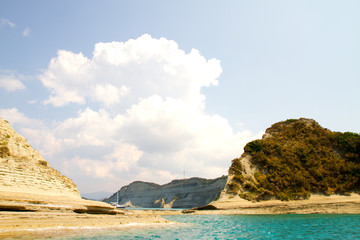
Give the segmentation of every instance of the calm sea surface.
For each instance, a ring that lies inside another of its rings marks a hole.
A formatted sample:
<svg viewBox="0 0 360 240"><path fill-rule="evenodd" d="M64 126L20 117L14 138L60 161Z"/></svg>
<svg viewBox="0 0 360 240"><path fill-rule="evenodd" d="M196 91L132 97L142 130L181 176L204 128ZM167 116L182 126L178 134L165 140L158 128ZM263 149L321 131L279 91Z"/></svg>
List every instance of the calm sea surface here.
<svg viewBox="0 0 360 240"><path fill-rule="evenodd" d="M102 239L106 240L121 239L354 239L360 239L360 215L317 215L201 215L169 216L165 216L166 219L179 222L188 223L163 227L158 227L136 228L104 233L99 233L99 235L85 236L72 236L71 239L89 239L95 240ZM60 238L63 239L69 239L71 238Z"/></svg>

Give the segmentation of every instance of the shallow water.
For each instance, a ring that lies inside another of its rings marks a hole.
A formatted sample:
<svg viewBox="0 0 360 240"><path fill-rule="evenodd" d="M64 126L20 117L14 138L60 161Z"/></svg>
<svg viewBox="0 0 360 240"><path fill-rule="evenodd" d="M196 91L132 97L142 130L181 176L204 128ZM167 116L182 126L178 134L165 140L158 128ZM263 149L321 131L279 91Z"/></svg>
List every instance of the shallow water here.
<svg viewBox="0 0 360 240"><path fill-rule="evenodd" d="M167 220L175 221L183 224L156 224L152 225L136 224L115 229L99 228L48 229L28 231L25 231L16 237L11 234L7 239L46 239L67 240L71 239L84 240L98 240L102 239L106 240L125 239L354 239L360 239L360 215L352 215L348 214L338 215L323 214L305 215L298 215L295 214L291 215L184 215L164 216Z"/></svg>
<svg viewBox="0 0 360 240"><path fill-rule="evenodd" d="M102 239L106 240L123 239L360 239L360 215L325 215L318 214L314 215L193 215L165 216L166 219L179 222L188 223L184 224L161 227L150 227L136 228L94 233L88 236L74 235L64 238L65 237L55 239L87 239L95 240Z"/></svg>

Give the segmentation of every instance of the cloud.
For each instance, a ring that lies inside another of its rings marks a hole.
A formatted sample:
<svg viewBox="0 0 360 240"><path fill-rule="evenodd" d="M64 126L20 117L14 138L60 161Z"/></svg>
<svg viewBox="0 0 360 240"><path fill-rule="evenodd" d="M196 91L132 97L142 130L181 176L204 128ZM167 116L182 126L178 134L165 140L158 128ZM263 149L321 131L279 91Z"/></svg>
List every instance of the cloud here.
<svg viewBox="0 0 360 240"><path fill-rule="evenodd" d="M91 86L89 90L89 85L93 81L90 68L92 67L88 59L81 54L76 54L62 50L58 50L58 57L51 59L48 68L40 78L44 86L50 89L52 95L43 103L48 104L52 104L55 106L63 106L70 103L84 104L85 102L84 96L91 94Z"/></svg>
<svg viewBox="0 0 360 240"><path fill-rule="evenodd" d="M31 29L28 28L24 29L24 30L22 34L24 37L29 37L30 35L30 30Z"/></svg>
<svg viewBox="0 0 360 240"><path fill-rule="evenodd" d="M37 150L41 152L44 157L50 157L56 153L59 153L61 147L59 139L54 138L54 130L47 126L47 124L38 119L30 118L26 116L17 109L13 108L4 109L0 108L0 117L8 121L15 130L20 134L26 137L32 146ZM61 163L54 161L55 165L59 166L59 170Z"/></svg>
<svg viewBox="0 0 360 240"><path fill-rule="evenodd" d="M29 125L33 124L38 125L40 122L36 120L31 119L27 117L22 113L18 111L19 110L15 108L3 109L0 108L0 117L4 119L5 120L10 121L8 122L12 125L17 124L25 125Z"/></svg>
<svg viewBox="0 0 360 240"><path fill-rule="evenodd" d="M89 159L87 159L75 158L71 160L75 163L78 168L85 172L89 175L93 176L93 177L102 179L105 178L109 179L113 179L116 177L110 173L110 171L114 166L113 162L109 161L104 161Z"/></svg>
<svg viewBox="0 0 360 240"><path fill-rule="evenodd" d="M201 87L216 85L221 71L220 62L215 59L206 60L195 48L188 54L181 50L175 42L163 38L155 39L148 35L143 35L137 39L133 39L123 42L99 43L95 45L92 58L87 58L81 53L74 53L64 50L58 51L57 57L51 60L47 70L39 77L44 86L50 89L52 95L43 103L58 106L64 106L71 103L84 104L90 101L100 102L106 105L118 103L123 100L127 102L133 102L135 97L149 97L155 94L164 97L180 98L198 105L202 100L203 96L199 94Z"/></svg>
<svg viewBox="0 0 360 240"><path fill-rule="evenodd" d="M63 120L50 123L41 122L37 124L38 128L31 128L25 123L21 130L37 147L50 163L75 181L82 192L92 192L100 190L112 190L116 187L137 180L165 183L175 178L182 177L184 169L188 177L194 176L212 178L226 174L232 159L240 155L243 147L247 142L261 136L247 131L235 132L226 119L218 115L206 113L206 98L201 92L202 88L216 86L222 70L218 59L205 59L196 48L187 53L180 49L176 42L164 38L156 39L146 34L138 38L122 42L96 43L91 59L81 54L59 49L56 57L51 59L48 66L39 77L43 85L50 90L50 95L43 103L56 108L68 105L77 106L79 110L77 114ZM6 114L14 113L21 119L25 118L16 109L4 110Z"/></svg>
<svg viewBox="0 0 360 240"><path fill-rule="evenodd" d="M18 78L18 77L13 74L9 74L11 75L0 75L0 88L2 88L9 92L20 90L24 90L25 88L25 87L22 83Z"/></svg>
<svg viewBox="0 0 360 240"><path fill-rule="evenodd" d="M63 144L68 148L72 147L87 146L103 146L110 143L110 142L114 137L121 123L121 119L116 118L111 118L109 113L104 110L95 111L89 108L88 108L83 111L79 112L77 117L66 119L65 121L58 123L54 130L59 138L63 139Z"/></svg>
<svg viewBox="0 0 360 240"><path fill-rule="evenodd" d="M13 27L17 26L9 20L8 19L0 18L0 28L7 27L15 28Z"/></svg>
<svg viewBox="0 0 360 240"><path fill-rule="evenodd" d="M95 100L99 102L101 102L106 105L104 106L109 106L115 103L119 103L121 98L126 95L129 91L129 88L122 86L118 88L113 85L109 84L104 84L102 85L96 84L93 89L94 99Z"/></svg>

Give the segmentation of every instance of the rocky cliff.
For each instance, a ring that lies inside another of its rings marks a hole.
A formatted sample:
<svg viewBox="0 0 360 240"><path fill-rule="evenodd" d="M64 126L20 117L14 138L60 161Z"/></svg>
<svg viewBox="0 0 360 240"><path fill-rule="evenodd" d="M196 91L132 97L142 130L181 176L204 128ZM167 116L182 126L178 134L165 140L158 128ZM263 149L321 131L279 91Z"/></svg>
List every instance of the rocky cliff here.
<svg viewBox="0 0 360 240"><path fill-rule="evenodd" d="M81 212L95 212L110 213L115 209L107 204L98 202L88 201L81 199L80 194L76 186L71 180L49 166L48 162L35 150L30 146L25 138L14 131L8 122L0 118L0 210L33 211L42 211L55 210Z"/></svg>
<svg viewBox="0 0 360 240"><path fill-rule="evenodd" d="M7 121L0 119L0 191L24 193L58 196L67 196L77 198L81 198L75 184L70 179L62 175L57 171L51 168L46 160L35 150L29 145L26 139L15 132Z"/></svg>
<svg viewBox="0 0 360 240"><path fill-rule="evenodd" d="M190 208L204 206L218 197L220 192L224 188L227 177L224 176L219 178L210 180L199 178L193 178L180 180L176 180L164 185L160 185L153 183L143 182L137 181L121 188L119 192L119 204L123 204L130 206L149 208ZM114 195L103 201L110 202L116 202L117 197L117 193L112 194Z"/></svg>
<svg viewBox="0 0 360 240"><path fill-rule="evenodd" d="M292 119L274 124L267 129L262 139L250 142L245 146L243 155L239 158L233 160L225 188L222 192L222 197L229 196L253 201L270 200L268 199L291 200L308 199L313 193L329 196L334 194L347 195L360 192L360 134L348 132L343 133L331 131L321 127L315 120L302 118L300 119Z"/></svg>

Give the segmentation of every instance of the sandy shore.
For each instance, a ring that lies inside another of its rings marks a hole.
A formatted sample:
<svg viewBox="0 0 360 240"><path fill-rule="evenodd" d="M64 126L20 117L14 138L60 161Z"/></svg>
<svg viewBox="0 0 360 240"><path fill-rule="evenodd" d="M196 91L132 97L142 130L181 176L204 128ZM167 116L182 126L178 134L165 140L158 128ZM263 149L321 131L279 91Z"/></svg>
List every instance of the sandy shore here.
<svg viewBox="0 0 360 240"><path fill-rule="evenodd" d="M257 202L253 202L242 199L238 196L232 197L228 195L222 197L218 200L209 204L219 209L217 210L206 210L196 211L191 214L360 214L360 194L353 194L350 196L335 195L329 196L317 195L313 195L307 200L286 201L272 200Z"/></svg>
<svg viewBox="0 0 360 240"><path fill-rule="evenodd" d="M68 236L72 234L77 235L81 232L83 234L100 233L98 232L111 230L113 231L126 228L153 227L168 226L176 223L168 221L160 216L164 214L167 215L180 214L180 211L138 211L129 210L122 214L115 215L99 214L81 214L65 212L0 212L0 239L34 239L58 236Z"/></svg>
<svg viewBox="0 0 360 240"><path fill-rule="evenodd" d="M80 231L88 233L94 231L122 228L150 226L159 226L173 224L161 217L161 215L166 215L179 214L179 211L131 210L119 210L105 203L101 202L85 200L80 198L59 197L31 194L26 194L3 192L0 191L0 239L8 238L9 239L36 239L62 235L67 235L70 233L77 233Z"/></svg>

